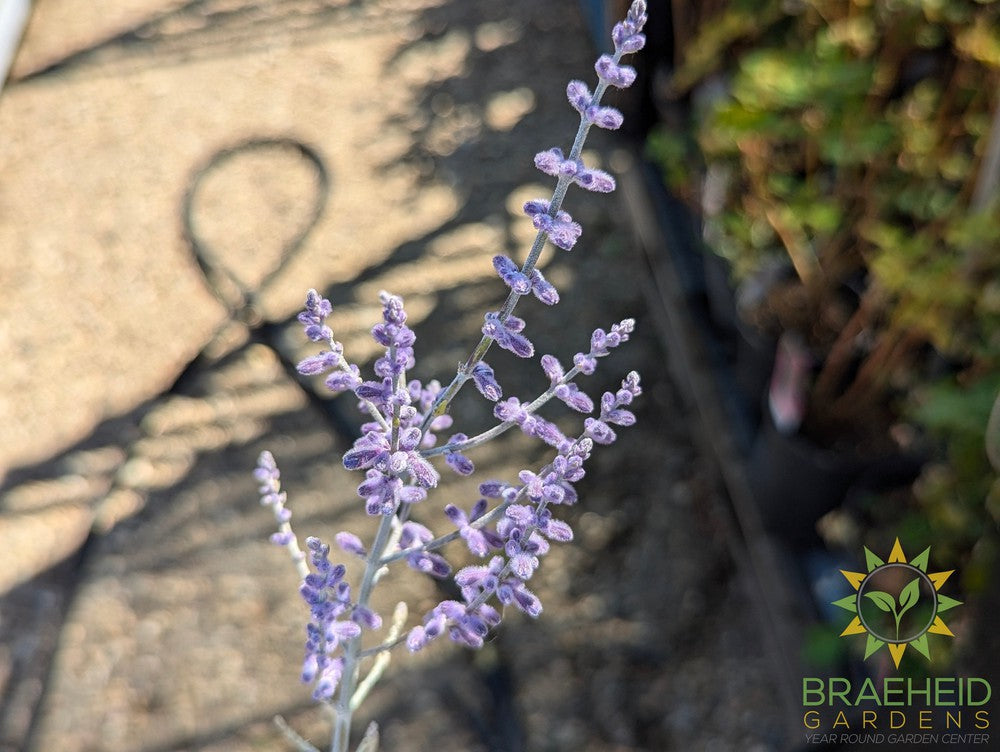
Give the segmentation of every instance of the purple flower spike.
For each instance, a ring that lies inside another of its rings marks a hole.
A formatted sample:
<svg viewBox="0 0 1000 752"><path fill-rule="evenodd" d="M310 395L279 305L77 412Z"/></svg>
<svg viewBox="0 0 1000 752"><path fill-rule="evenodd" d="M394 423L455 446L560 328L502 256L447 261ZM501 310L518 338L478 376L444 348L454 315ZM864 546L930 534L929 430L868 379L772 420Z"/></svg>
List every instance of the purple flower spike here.
<svg viewBox="0 0 1000 752"><path fill-rule="evenodd" d="M616 24L613 29L612 36L616 51L620 54L630 54L638 51L645 46L645 36L640 33L647 20L646 3L642 0L636 0L630 8L624 21Z"/></svg>
<svg viewBox="0 0 1000 752"><path fill-rule="evenodd" d="M385 323L400 326L404 324L407 318L403 305L403 300L398 296L393 295L385 291L379 292L380 301L383 306L383 318Z"/></svg>
<svg viewBox="0 0 1000 752"><path fill-rule="evenodd" d="M305 310L298 315L298 321L303 325L306 336L312 341L317 342L330 341L333 336L332 332L325 324L325 319L332 313L332 307L330 301L324 298L314 289L309 289L305 304Z"/></svg>
<svg viewBox="0 0 1000 752"><path fill-rule="evenodd" d="M635 81L636 75L636 70L630 66L617 64L611 56L605 54L600 57L595 65L595 69L599 77L608 84L617 88L627 88Z"/></svg>
<svg viewBox="0 0 1000 752"><path fill-rule="evenodd" d="M511 259L502 255L498 255L493 258L493 264L495 269L500 277L513 291L519 295L525 295L531 291L531 283L529 279Z"/></svg>
<svg viewBox="0 0 1000 752"><path fill-rule="evenodd" d="M472 377L475 385L477 389L484 397L493 402L497 402L502 396L502 390L495 377L493 369L485 361L481 361L473 368Z"/></svg>

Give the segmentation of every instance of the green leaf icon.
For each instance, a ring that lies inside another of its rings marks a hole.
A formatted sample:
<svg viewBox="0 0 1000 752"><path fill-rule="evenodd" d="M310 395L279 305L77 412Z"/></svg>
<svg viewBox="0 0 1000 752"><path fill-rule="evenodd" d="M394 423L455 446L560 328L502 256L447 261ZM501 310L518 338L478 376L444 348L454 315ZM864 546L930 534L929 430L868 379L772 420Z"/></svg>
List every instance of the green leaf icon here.
<svg viewBox="0 0 1000 752"><path fill-rule="evenodd" d="M896 602L893 596L887 592L879 591L870 591L865 593L865 596L874 602L878 608L887 613L895 613Z"/></svg>
<svg viewBox="0 0 1000 752"><path fill-rule="evenodd" d="M900 607L899 616L900 616L917 603L919 599L919 593L920 577L916 577L908 584L902 590L899 597L899 603Z"/></svg>

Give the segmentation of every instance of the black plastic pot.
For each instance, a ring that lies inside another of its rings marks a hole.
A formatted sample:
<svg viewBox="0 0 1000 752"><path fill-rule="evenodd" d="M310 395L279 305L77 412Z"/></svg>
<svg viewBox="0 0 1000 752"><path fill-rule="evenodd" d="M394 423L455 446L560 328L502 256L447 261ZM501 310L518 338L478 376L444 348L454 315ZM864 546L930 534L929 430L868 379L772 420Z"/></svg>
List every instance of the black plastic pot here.
<svg viewBox="0 0 1000 752"><path fill-rule="evenodd" d="M805 548L820 542L815 523L825 514L841 505L848 492L871 467L872 462L851 451L838 451L820 446L800 434L785 435L778 431L769 417L765 417L751 450L747 468L750 489L758 506L764 527L792 547Z"/></svg>

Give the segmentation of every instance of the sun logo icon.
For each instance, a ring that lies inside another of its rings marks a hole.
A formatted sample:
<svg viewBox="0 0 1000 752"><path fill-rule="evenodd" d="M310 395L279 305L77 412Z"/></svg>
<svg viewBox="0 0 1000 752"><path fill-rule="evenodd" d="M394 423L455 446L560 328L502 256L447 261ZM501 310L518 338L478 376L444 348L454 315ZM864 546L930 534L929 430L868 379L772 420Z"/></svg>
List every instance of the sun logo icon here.
<svg viewBox="0 0 1000 752"><path fill-rule="evenodd" d="M897 669L908 645L929 659L928 633L955 637L939 614L962 603L938 592L954 570L927 574L930 547L908 562L897 537L886 563L865 546L867 573L840 570L856 592L832 603L856 615L840 635L866 634L867 640L864 657L867 658L886 645Z"/></svg>

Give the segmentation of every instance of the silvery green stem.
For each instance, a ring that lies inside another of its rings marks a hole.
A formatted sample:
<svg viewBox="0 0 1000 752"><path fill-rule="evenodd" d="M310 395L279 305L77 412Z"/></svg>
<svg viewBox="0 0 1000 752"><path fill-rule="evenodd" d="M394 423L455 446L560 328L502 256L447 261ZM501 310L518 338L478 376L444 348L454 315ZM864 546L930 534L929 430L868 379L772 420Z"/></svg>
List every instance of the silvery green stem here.
<svg viewBox="0 0 1000 752"><path fill-rule="evenodd" d="M347 642L344 653L344 665L342 681L338 693L338 699L335 706L336 714L331 745L331 752L347 752L351 725L352 714L351 699L353 695L357 677L360 646L362 637L360 635ZM359 592L357 605L367 608L374 585L375 576L382 565L381 557L392 532L394 515L383 515L374 542L367 558L365 570Z"/></svg>
<svg viewBox="0 0 1000 752"><path fill-rule="evenodd" d="M410 554L439 549L460 537L460 532L456 530L450 533L433 539L423 544L389 554L382 558L381 564L385 565L404 558ZM513 503L523 496L525 489L521 488L516 496L500 503L496 507L469 524L473 527L481 528L494 521Z"/></svg>
<svg viewBox="0 0 1000 752"><path fill-rule="evenodd" d="M339 689L331 748L331 752L347 752L353 711L352 701L359 668L358 664L362 635L359 635L346 644L344 655L344 666L342 683ZM393 528L396 514L382 515L375 538L366 560L366 565L358 595L357 607L367 608L376 582L377 575L382 567L381 557L393 535ZM394 403L390 422L390 443L393 451L398 450L400 422L398 405ZM395 362L396 346L391 346L389 352L390 362ZM400 374L395 385L405 383L405 374ZM373 406L374 414L381 418L380 412Z"/></svg>
<svg viewBox="0 0 1000 752"><path fill-rule="evenodd" d="M470 377L475 366L482 361L494 341L492 337L484 335L465 363L461 365L452 381L438 396L423 422L421 430L425 432L434 418L447 412L451 402ZM563 175L559 177L550 202L549 216L555 217L561 207L572 180L569 176ZM528 275L535 267L546 241L546 232L539 230L521 270L522 274ZM580 122L568 159L573 160L579 159L591 125L585 113L581 113ZM521 296L512 289L500 311L499 319L503 322L512 312ZM598 83L592 98L592 105L598 106L608 85L603 80ZM621 53L616 51L614 58L615 64L620 61Z"/></svg>
<svg viewBox="0 0 1000 752"><path fill-rule="evenodd" d="M429 457L454 452L460 452L477 447L497 437L516 425L515 421L504 421L494 427L464 441L452 443L419 451L422 457ZM533 401L524 407L525 413L532 414L553 398L556 388L572 381L581 371L575 365L560 381L553 385Z"/></svg>

